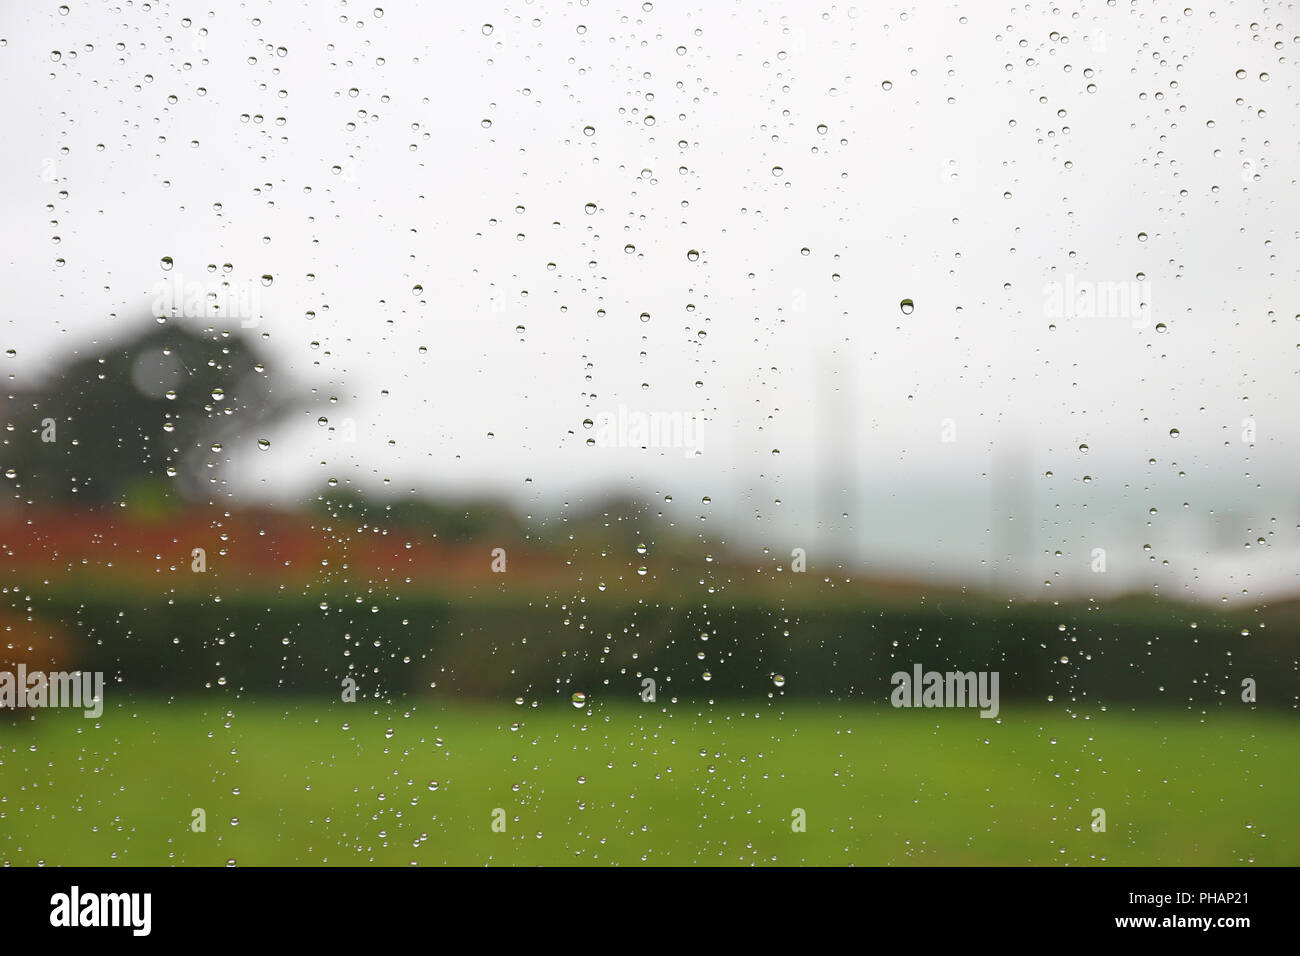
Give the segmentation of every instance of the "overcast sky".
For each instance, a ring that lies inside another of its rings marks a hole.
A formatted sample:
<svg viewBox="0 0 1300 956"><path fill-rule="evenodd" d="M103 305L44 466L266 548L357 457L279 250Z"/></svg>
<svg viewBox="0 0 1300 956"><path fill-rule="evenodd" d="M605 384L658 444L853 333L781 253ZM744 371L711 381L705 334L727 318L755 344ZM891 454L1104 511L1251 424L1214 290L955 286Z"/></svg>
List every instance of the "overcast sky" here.
<svg viewBox="0 0 1300 956"><path fill-rule="evenodd" d="M3 149L7 372L26 384L75 347L90 351L148 315L160 280L214 284L223 265L258 295L257 335L286 380L337 401L234 453L245 491L276 498L319 493L329 478L377 489L502 493L540 508L636 489L678 519L785 549L805 541L975 583L1000 553L1023 547L1015 572L1031 590L1060 570L1075 579L1096 545L1115 551L1112 587L1150 581L1207 594L1295 588L1300 564L1297 432L1300 329L1295 11L1264 4L1066 3L1051 5L841 5L718 3L298 4L192 7L168 4L10 4L0 11L0 73L10 91ZM595 447L582 423L620 409L702 417L700 451ZM1145 306L1103 315L1054 306L1051 283L1118 301L1134 289Z"/></svg>

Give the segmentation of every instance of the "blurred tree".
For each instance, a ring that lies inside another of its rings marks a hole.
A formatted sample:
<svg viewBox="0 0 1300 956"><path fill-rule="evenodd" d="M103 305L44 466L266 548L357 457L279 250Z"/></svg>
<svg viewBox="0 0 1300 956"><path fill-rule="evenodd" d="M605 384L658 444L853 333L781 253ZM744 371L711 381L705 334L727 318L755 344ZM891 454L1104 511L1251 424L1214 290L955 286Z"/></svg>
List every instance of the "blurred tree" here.
<svg viewBox="0 0 1300 956"><path fill-rule="evenodd" d="M274 391L267 365L239 333L161 324L139 329L122 342L79 351L72 359L54 369L38 388L10 392L0 405L7 430L0 448L0 469L14 484L19 501L95 505L119 502L126 496L152 502L176 489L187 501L205 500L235 440L254 441L268 426L280 420L296 405Z"/></svg>

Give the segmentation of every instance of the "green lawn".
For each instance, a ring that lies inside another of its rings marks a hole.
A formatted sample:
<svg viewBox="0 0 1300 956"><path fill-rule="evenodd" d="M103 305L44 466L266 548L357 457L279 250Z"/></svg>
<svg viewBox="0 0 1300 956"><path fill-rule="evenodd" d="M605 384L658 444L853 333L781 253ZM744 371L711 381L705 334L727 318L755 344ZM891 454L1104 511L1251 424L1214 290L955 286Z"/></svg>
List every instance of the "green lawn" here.
<svg viewBox="0 0 1300 956"><path fill-rule="evenodd" d="M0 864L94 865L439 864L959 864L1300 865L1300 726L1283 714L1096 713L1073 718L1061 709L1004 709L999 723L968 711L919 711L764 703L609 705L596 699L589 712L566 706L441 705L430 698L399 709L360 703L319 707L296 701L212 705L150 701L108 708L97 722L66 711L43 711L30 723L0 725ZM1091 832L1093 807L1107 811L1107 832ZM205 808L207 832L191 832L191 810ZM791 832L793 809L806 811L807 832ZM492 832L493 809L505 810L506 832Z"/></svg>

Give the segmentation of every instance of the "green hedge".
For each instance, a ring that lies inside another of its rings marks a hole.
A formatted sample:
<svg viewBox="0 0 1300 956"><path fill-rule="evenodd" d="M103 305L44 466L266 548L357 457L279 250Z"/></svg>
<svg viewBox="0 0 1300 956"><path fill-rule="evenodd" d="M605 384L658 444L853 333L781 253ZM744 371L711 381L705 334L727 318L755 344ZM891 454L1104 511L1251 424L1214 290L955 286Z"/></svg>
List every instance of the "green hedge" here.
<svg viewBox="0 0 1300 956"><path fill-rule="evenodd" d="M783 606L757 599L705 607L611 599L546 603L492 594L459 599L435 596L330 600L328 611L319 607L321 598L284 595L123 599L121 595L51 594L23 601L35 617L58 622L79 638L76 666L105 672L107 683L126 692L186 695L217 687L252 696L278 692L337 698L344 677L356 679L360 697L415 695L543 700L583 691L590 697L637 698L644 676L656 679L658 699L765 698L768 694L809 699L887 701L891 674L920 662L927 670L999 671L1001 700L1053 700L1086 706L1157 702L1178 706L1241 706L1242 678L1258 681L1260 706L1295 709L1300 700L1295 641L1280 629L1254 631L1246 638L1227 616L1156 602L1118 602L1110 611L1091 606L992 606L974 601L942 607L915 601L863 607L845 602ZM772 674L784 675L784 687L776 688Z"/></svg>

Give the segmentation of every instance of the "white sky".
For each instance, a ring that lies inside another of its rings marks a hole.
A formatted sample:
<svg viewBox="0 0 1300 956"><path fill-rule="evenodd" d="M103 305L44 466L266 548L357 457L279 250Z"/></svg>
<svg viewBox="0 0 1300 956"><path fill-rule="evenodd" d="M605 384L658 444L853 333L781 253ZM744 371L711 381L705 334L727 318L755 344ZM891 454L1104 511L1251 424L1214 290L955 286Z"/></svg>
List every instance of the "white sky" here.
<svg viewBox="0 0 1300 956"><path fill-rule="evenodd" d="M996 496L1033 528L1022 586L1036 586L1063 563L1076 573L1098 544L1114 550L1112 586L1153 579L1214 594L1295 586L1299 560L1296 419L1300 333L1296 69L1300 24L1294 5L1150 3L968 4L964 22L955 4L653 3L391 4L298 3L9 5L0 12L0 75L10 91L1 160L7 217L0 253L9 293L3 344L17 382L35 381L50 359L144 316L163 277L209 282L206 266L227 263L262 292L259 335L284 374L339 401L242 450L244 488L269 497L316 493L330 477L378 488L495 492L547 506L621 489L673 495L678 519L741 528L778 552L806 539L965 581L1001 546ZM702 453L587 447L581 421L618 408L706 415ZM1145 273L1151 317L1050 317L1044 287L1050 281L1129 283ZM854 488L845 529L826 535L826 483ZM1207 534L1231 512L1228 552L1210 554ZM356 424L354 443L313 421L320 413ZM1261 534L1270 541L1247 560L1236 549ZM1254 446L1239 439L1244 418L1256 421ZM940 442L942 420L953 419L957 441Z"/></svg>

